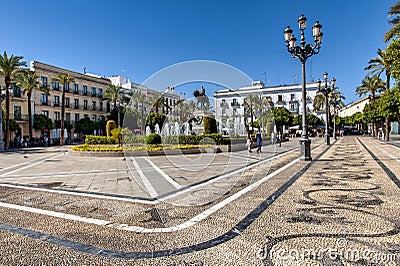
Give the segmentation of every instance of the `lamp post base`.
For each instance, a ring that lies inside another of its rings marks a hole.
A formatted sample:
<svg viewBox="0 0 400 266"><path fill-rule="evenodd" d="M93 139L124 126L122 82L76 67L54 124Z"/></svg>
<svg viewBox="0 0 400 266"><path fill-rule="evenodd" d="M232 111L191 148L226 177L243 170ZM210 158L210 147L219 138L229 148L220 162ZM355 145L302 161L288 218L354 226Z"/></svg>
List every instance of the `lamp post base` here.
<svg viewBox="0 0 400 266"><path fill-rule="evenodd" d="M303 161L310 161L312 160L311 155L311 146L310 148L311 140L309 139L300 139L300 157L299 159Z"/></svg>
<svg viewBox="0 0 400 266"><path fill-rule="evenodd" d="M326 145L330 145L330 136L326 134L325 137L325 143Z"/></svg>

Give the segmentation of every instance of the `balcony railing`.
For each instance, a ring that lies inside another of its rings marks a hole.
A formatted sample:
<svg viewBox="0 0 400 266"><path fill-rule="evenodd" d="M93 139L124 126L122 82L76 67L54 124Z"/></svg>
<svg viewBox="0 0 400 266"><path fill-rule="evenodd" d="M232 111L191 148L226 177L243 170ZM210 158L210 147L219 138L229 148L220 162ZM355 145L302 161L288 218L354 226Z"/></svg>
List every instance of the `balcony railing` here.
<svg viewBox="0 0 400 266"><path fill-rule="evenodd" d="M61 105L58 103L54 103L54 107L59 107Z"/></svg>
<svg viewBox="0 0 400 266"><path fill-rule="evenodd" d="M86 110L88 109L87 106L84 106L83 109Z"/></svg>
<svg viewBox="0 0 400 266"><path fill-rule="evenodd" d="M75 94L79 94L79 90L74 90L73 93Z"/></svg>
<svg viewBox="0 0 400 266"><path fill-rule="evenodd" d="M222 102L221 104L220 102L220 107L224 109L228 108L229 106L226 102Z"/></svg>
<svg viewBox="0 0 400 266"><path fill-rule="evenodd" d="M83 97L84 96L87 96L89 94L86 92L82 92Z"/></svg>
<svg viewBox="0 0 400 266"><path fill-rule="evenodd" d="M70 104L65 104L65 108L70 108Z"/></svg>
<svg viewBox="0 0 400 266"><path fill-rule="evenodd" d="M59 87L53 85L53 90L57 90L58 92L59 88Z"/></svg>
<svg viewBox="0 0 400 266"><path fill-rule="evenodd" d="M96 107L92 107L92 111L96 111Z"/></svg>
<svg viewBox="0 0 400 266"><path fill-rule="evenodd" d="M240 104L237 102L232 102L231 105L232 108L240 108Z"/></svg>
<svg viewBox="0 0 400 266"><path fill-rule="evenodd" d="M28 115L14 114L12 116L15 121L28 121L29 116Z"/></svg>
<svg viewBox="0 0 400 266"><path fill-rule="evenodd" d="M77 103L75 106L74 104L74 109L79 109L79 105Z"/></svg>
<svg viewBox="0 0 400 266"><path fill-rule="evenodd" d="M92 91L91 96L92 97L96 97L96 93L93 93Z"/></svg>

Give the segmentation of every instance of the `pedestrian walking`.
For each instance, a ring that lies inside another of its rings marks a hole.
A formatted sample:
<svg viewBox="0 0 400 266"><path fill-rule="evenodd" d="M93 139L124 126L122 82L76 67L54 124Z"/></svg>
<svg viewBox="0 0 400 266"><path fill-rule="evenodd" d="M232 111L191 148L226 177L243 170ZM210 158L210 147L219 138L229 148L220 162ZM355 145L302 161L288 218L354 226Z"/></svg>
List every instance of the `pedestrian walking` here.
<svg viewBox="0 0 400 266"><path fill-rule="evenodd" d="M281 147L282 137L282 135L280 131L278 131L277 139L279 144L279 147Z"/></svg>
<svg viewBox="0 0 400 266"><path fill-rule="evenodd" d="M272 146L273 144L276 149L276 136L274 132L272 132L271 135L271 140Z"/></svg>
<svg viewBox="0 0 400 266"><path fill-rule="evenodd" d="M247 135L246 146L249 152L252 153L251 147L253 142L253 139L252 141L250 130Z"/></svg>
<svg viewBox="0 0 400 266"><path fill-rule="evenodd" d="M259 128L256 134L256 139L257 153L261 153L262 151L261 152L262 142L262 135L260 131L260 130Z"/></svg>

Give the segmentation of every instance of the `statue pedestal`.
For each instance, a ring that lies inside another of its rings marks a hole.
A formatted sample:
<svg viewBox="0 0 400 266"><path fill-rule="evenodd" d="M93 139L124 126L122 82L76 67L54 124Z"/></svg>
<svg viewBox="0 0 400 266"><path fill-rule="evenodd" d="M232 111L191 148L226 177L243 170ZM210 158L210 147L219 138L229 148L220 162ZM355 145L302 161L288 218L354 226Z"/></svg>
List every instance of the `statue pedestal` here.
<svg viewBox="0 0 400 266"><path fill-rule="evenodd" d="M198 110L199 111L194 111L193 114L199 122L194 122L192 127L192 131L197 135L205 134L204 133L204 119L203 119L205 116L214 118L214 114L213 113L208 111L204 111Z"/></svg>

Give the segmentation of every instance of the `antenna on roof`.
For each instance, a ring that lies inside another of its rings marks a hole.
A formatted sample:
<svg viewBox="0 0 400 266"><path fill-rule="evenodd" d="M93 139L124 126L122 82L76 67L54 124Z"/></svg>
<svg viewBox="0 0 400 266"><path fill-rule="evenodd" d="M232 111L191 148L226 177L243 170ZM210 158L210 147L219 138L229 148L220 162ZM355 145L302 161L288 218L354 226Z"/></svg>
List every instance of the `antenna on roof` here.
<svg viewBox="0 0 400 266"><path fill-rule="evenodd" d="M86 66L84 64L83 69L83 73L86 74Z"/></svg>

